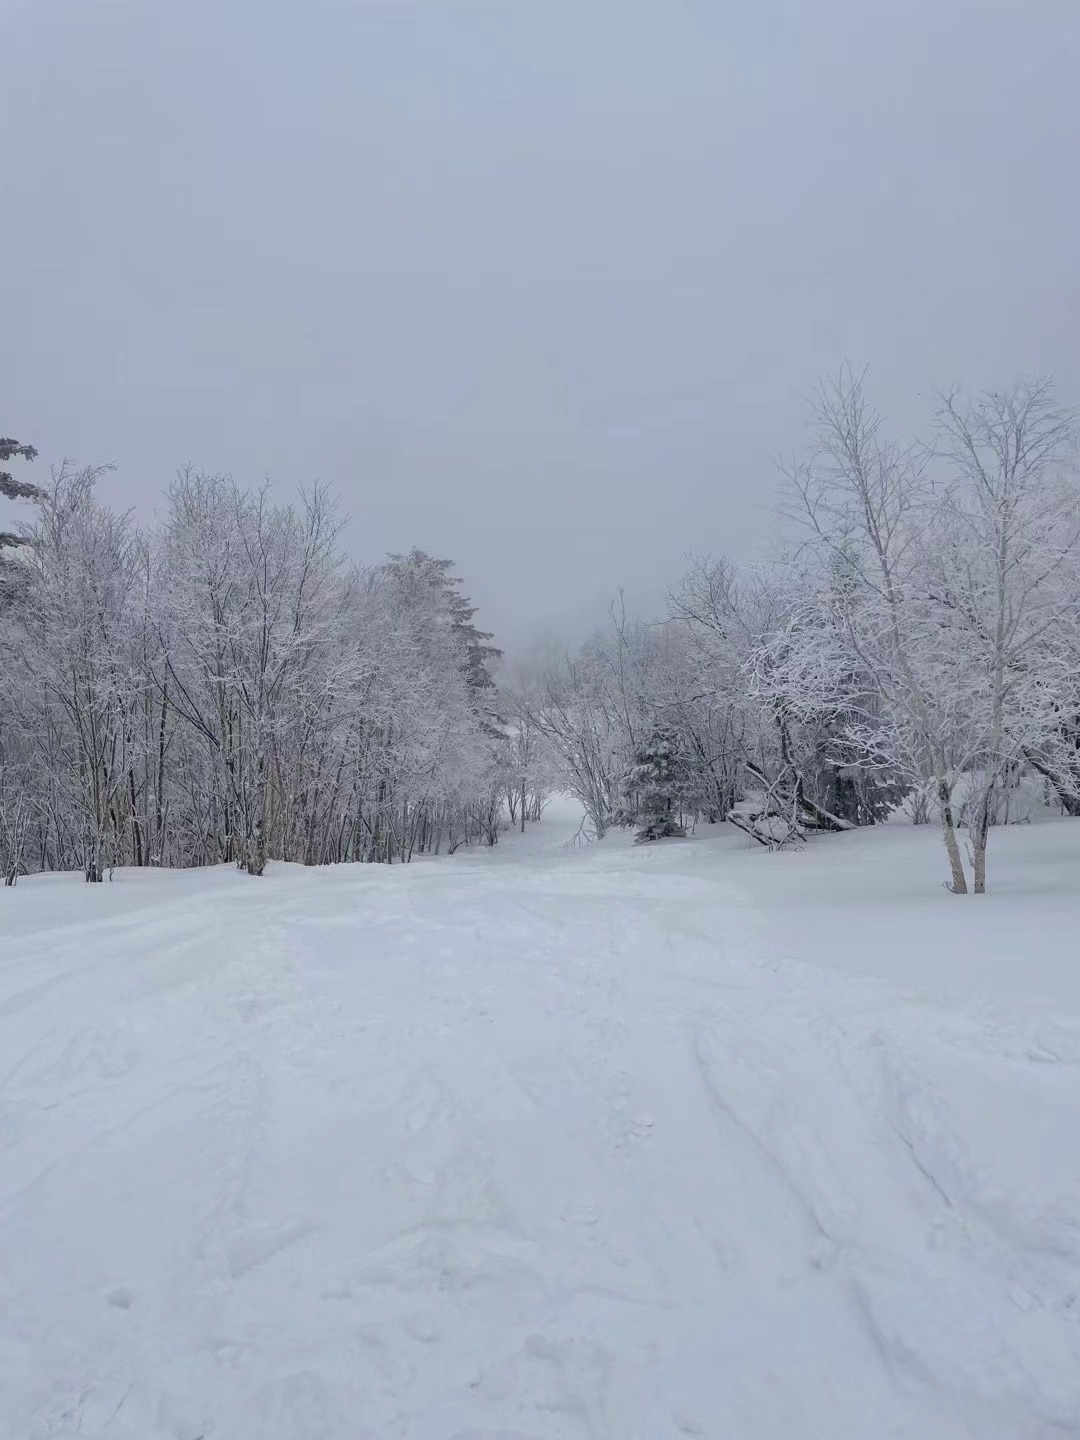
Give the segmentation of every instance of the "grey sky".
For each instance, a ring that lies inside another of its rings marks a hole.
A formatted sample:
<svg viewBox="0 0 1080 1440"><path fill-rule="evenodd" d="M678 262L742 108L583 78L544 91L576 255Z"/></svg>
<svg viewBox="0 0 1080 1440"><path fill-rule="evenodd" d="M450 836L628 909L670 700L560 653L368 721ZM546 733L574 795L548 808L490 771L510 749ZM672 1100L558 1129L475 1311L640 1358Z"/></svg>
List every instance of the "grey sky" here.
<svg viewBox="0 0 1080 1440"><path fill-rule="evenodd" d="M350 548L365 560L415 543L453 557L500 636L578 625L622 582L634 601L653 606L689 550L749 552L769 534L774 452L796 440L804 390L843 354L872 361L877 400L909 422L935 380L990 381L1052 369L1067 397L1080 400L1080 7L1075 0L663 0L385 0L140 0L0 1L0 428L38 446L42 459L117 460L104 495L149 510L180 461L285 485L317 476L336 483L351 515Z"/></svg>

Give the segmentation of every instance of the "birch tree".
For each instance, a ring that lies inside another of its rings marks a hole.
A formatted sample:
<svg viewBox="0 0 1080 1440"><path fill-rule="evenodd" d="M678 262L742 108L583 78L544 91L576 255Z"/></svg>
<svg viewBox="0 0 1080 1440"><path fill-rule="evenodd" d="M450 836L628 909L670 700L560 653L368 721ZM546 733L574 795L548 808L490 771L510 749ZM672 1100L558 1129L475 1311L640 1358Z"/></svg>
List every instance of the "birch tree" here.
<svg viewBox="0 0 1080 1440"><path fill-rule="evenodd" d="M933 600L942 610L942 628L957 631L967 658L968 689L977 739L969 806L974 891L981 894L986 888L986 853L997 793L1008 771L1036 752L1055 727L1059 704L1053 655L1060 653L1060 632L1074 625L1071 563L1080 537L1080 497L1065 468L1075 449L1074 417L1056 402L1051 383L1044 380L983 393L968 401L956 390L941 395L937 419L940 454L948 470L927 563Z"/></svg>
<svg viewBox="0 0 1080 1440"><path fill-rule="evenodd" d="M865 740L865 762L905 771L912 782L932 781L954 894L967 893L968 886L957 832L954 791L959 773L971 757L970 725L963 707L957 652L941 629L935 607L927 600L923 570L933 513L923 450L886 439L882 420L866 402L863 377L844 370L836 382L822 386L812 417L816 447L810 460L793 462L786 471L796 513L848 579L841 619L854 655L881 697L891 728L851 738Z"/></svg>

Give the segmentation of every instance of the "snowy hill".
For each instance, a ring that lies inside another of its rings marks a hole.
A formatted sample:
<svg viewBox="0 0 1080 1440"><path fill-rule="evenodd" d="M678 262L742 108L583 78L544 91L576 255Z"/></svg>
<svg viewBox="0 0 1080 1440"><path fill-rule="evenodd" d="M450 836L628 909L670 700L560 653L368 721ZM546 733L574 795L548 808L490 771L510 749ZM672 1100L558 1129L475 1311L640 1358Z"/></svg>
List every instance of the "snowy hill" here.
<svg viewBox="0 0 1080 1440"><path fill-rule="evenodd" d="M603 1440L1034 1440L1080 1433L1080 824L1064 822L995 833L992 894L959 899L939 889L940 845L933 830L892 827L819 839L801 853L768 855L728 829L635 849L619 835L587 850L564 848L577 817L558 815L495 848L402 867L272 868L260 881L226 869L179 872L121 871L111 886L39 875L0 895L0 1190L6 1255L0 1277L0 1435L16 1440Z"/></svg>

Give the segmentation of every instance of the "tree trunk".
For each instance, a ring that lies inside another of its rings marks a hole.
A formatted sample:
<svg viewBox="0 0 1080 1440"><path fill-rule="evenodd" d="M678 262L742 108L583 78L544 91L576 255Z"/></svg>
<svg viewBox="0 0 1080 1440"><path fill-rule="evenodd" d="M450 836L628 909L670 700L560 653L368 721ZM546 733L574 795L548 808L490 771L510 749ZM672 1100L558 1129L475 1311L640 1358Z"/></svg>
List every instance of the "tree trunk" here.
<svg viewBox="0 0 1080 1440"><path fill-rule="evenodd" d="M141 867L145 864L142 828L138 816L137 792L134 769L129 766L128 775L130 804L131 809L132 858L134 867Z"/></svg>
<svg viewBox="0 0 1080 1440"><path fill-rule="evenodd" d="M973 854L974 894L984 894L986 887L986 856L993 798L993 790L989 789L983 797L979 809L973 833Z"/></svg>
<svg viewBox="0 0 1080 1440"><path fill-rule="evenodd" d="M246 868L248 875L261 876L264 872L267 859L266 830L264 813L265 797L261 795L256 803L256 812L251 836L247 846L247 861Z"/></svg>
<svg viewBox="0 0 1080 1440"><path fill-rule="evenodd" d="M941 821L944 841L950 865L952 880L950 888L953 894L968 894L968 887L959 846L957 839L951 802L951 788L945 779L938 778L938 791L941 808Z"/></svg>
<svg viewBox="0 0 1080 1440"><path fill-rule="evenodd" d="M245 847L246 853L246 871L253 876L261 876L265 869L267 858L270 787L267 758L263 742L260 736L257 752L251 808Z"/></svg>

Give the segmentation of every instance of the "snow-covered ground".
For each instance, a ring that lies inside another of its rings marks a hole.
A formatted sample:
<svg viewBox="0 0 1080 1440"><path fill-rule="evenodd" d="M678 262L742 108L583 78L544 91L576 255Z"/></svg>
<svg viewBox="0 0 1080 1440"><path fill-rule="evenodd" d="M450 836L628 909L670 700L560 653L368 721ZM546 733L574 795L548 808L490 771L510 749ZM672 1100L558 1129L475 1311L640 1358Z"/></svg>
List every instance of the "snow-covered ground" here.
<svg viewBox="0 0 1080 1440"><path fill-rule="evenodd" d="M0 1437L82 1436L89 1440L600 1440L1037 1440L1080 1432L1080 823L1019 828L992 836L992 895L963 900L938 888L944 865L933 831L898 828L821 839L800 854L770 856L726 831L637 850L618 837L586 851L562 847L576 820L559 813L490 851L405 867L273 868L261 882L233 872L120 873L112 886L44 876L0 893Z"/></svg>

